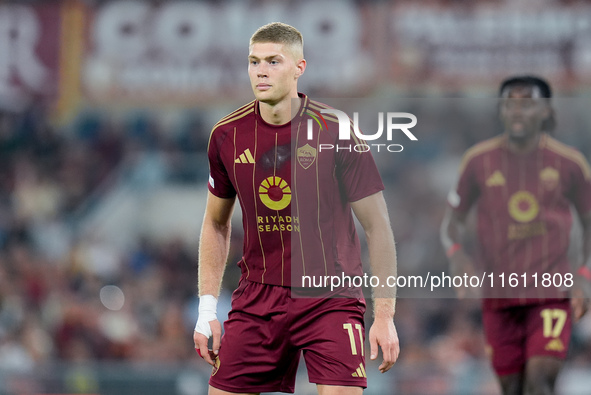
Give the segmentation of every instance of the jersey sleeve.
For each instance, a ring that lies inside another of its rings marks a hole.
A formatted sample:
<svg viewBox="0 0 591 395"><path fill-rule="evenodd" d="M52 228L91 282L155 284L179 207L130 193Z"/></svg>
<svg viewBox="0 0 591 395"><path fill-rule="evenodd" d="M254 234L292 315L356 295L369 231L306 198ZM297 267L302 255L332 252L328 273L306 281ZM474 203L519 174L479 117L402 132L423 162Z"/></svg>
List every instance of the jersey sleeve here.
<svg viewBox="0 0 591 395"><path fill-rule="evenodd" d="M574 158L574 165L572 185L572 202L580 216L591 212L591 169L585 157L578 151L577 154Z"/></svg>
<svg viewBox="0 0 591 395"><path fill-rule="evenodd" d="M475 169L475 160L473 157L469 159L465 156L460 167L459 179L455 188L451 190L448 196L448 204L456 211L464 213L468 211L476 201L480 193L480 189L477 181Z"/></svg>
<svg viewBox="0 0 591 395"><path fill-rule="evenodd" d="M353 202L376 193L383 190L384 186L371 152L357 152L353 149L350 151L347 149L337 152L337 175L340 181L342 191L349 202Z"/></svg>
<svg viewBox="0 0 591 395"><path fill-rule="evenodd" d="M223 146L223 133L213 130L208 147L209 173L209 177L208 188L211 193L220 198L231 198L236 196L236 191L231 181L227 170L222 160L221 150Z"/></svg>

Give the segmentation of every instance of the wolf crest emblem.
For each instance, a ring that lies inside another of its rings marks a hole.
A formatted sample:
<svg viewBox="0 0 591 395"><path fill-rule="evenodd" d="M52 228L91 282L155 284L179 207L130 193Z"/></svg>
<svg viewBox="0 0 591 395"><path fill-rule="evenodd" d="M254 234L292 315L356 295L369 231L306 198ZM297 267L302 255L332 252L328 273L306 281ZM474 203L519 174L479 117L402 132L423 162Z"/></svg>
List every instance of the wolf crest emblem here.
<svg viewBox="0 0 591 395"><path fill-rule="evenodd" d="M296 155L298 163L305 169L308 169L314 162L316 158L317 154L317 150L313 147L306 143L305 145L297 149Z"/></svg>

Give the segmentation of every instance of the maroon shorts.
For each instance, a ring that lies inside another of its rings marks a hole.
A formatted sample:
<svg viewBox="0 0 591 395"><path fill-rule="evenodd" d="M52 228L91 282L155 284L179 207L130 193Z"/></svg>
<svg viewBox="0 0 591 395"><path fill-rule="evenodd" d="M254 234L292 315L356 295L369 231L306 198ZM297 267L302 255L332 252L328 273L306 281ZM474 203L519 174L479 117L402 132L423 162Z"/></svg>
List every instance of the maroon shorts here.
<svg viewBox="0 0 591 395"><path fill-rule="evenodd" d="M232 308L225 323L219 355L209 382L212 387L231 392L294 392L297 369L301 353L303 353L310 382L320 384L366 387L366 377L364 357L364 321L365 303L363 299L343 298L291 298L291 288L250 282L243 280L232 296Z"/></svg>
<svg viewBox="0 0 591 395"><path fill-rule="evenodd" d="M486 340L490 349L493 368L499 376L517 373L525 370L526 360L534 356L546 356L565 359L569 347L572 323L571 318L570 301L567 299L551 301L541 304L511 307L498 310L483 309L483 322Z"/></svg>

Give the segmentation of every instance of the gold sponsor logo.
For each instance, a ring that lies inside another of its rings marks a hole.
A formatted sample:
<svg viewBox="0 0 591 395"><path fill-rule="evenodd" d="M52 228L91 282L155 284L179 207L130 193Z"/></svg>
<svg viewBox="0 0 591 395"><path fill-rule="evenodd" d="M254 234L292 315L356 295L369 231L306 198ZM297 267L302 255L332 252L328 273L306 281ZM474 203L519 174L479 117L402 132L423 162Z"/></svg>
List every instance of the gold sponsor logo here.
<svg viewBox="0 0 591 395"><path fill-rule="evenodd" d="M317 154L317 150L313 147L306 143L305 145L297 149L296 154L298 162L304 169L308 169L314 162L316 158Z"/></svg>
<svg viewBox="0 0 591 395"><path fill-rule="evenodd" d="M551 167L547 167L540 171L539 177L542 184L547 190L551 190L556 188L559 182L560 176L559 172L555 169Z"/></svg>
<svg viewBox="0 0 591 395"><path fill-rule="evenodd" d="M536 236L545 235L547 232L547 230L544 222L532 222L534 223L518 224L510 224L508 228L508 239L513 240L523 239Z"/></svg>
<svg viewBox="0 0 591 395"><path fill-rule="evenodd" d="M281 210L287 207L291 201L291 190L287 182L281 178L276 176L271 176L262 181L259 187L259 196L264 205L273 210Z"/></svg>
<svg viewBox="0 0 591 395"><path fill-rule="evenodd" d="M258 228L260 232L291 231L300 232L300 226L299 217L283 216L278 215L276 216L258 216L257 219Z"/></svg>
<svg viewBox="0 0 591 395"><path fill-rule="evenodd" d="M509 198L508 205L508 210L511 217L518 222L524 223L532 221L539 214L539 205L535 197L530 192L524 191L518 191Z"/></svg>
<svg viewBox="0 0 591 395"><path fill-rule="evenodd" d="M506 181L502 173L498 170L496 170L492 175L488 177L485 183L487 187L500 186L505 185Z"/></svg>

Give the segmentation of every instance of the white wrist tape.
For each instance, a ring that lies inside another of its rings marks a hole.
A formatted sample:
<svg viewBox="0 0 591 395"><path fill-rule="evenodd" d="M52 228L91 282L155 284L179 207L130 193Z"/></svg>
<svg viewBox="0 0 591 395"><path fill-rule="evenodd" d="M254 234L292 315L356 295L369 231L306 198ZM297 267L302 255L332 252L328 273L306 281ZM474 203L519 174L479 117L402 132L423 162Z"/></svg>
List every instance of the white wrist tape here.
<svg viewBox="0 0 591 395"><path fill-rule="evenodd" d="M202 295L199 299L199 313L197 322L195 326L195 331L202 334L208 338L211 337L212 333L211 328L209 322L217 319L216 310L217 312L217 299L212 295Z"/></svg>

